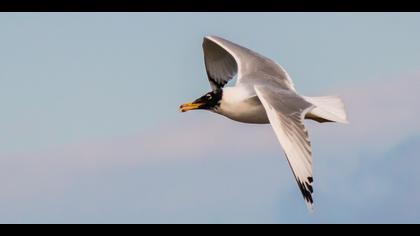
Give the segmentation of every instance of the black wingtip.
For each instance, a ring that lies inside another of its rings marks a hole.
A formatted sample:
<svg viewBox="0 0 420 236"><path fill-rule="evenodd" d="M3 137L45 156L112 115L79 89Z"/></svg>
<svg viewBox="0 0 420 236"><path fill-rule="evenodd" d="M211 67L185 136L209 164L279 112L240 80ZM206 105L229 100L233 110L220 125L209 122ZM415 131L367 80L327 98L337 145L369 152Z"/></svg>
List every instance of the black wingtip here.
<svg viewBox="0 0 420 236"><path fill-rule="evenodd" d="M298 185L301 192L304 198L308 205L312 206L314 202L313 199L312 195L313 191L312 182L313 184L313 178L309 176L307 180L303 182L299 179L297 179Z"/></svg>

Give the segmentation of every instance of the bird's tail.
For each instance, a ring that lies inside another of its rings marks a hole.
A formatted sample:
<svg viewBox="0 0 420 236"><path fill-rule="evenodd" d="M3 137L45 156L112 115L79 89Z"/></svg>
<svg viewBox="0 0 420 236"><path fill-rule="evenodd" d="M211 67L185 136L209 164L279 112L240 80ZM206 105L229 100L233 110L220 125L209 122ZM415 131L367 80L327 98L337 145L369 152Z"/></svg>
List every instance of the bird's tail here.
<svg viewBox="0 0 420 236"><path fill-rule="evenodd" d="M335 96L325 96L323 97L304 97L307 101L313 104L316 107L306 114L305 118L314 120L320 122L330 122L349 123L347 117L343 102L339 97Z"/></svg>

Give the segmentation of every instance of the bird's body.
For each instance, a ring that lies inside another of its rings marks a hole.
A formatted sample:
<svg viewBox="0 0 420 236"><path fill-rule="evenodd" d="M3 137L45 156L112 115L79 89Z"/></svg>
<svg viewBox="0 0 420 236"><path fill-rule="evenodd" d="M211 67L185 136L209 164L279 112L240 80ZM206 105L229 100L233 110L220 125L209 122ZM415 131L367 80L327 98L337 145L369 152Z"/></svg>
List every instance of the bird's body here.
<svg viewBox="0 0 420 236"><path fill-rule="evenodd" d="M204 38L203 44L205 64L209 81L213 91L206 94L192 103L188 103L181 106L181 112L196 109L206 109L239 122L262 124L271 123L276 135L286 154L287 159L306 202L309 208L313 208L313 199L312 156L309 138L303 122L305 118L321 122L335 122L348 123L343 104L338 97L306 97L298 94L288 73L276 62L246 48L216 36L209 36ZM224 87L230 79L237 75L236 85L232 87Z"/></svg>
<svg viewBox="0 0 420 236"><path fill-rule="evenodd" d="M257 95L251 93L244 87L238 86L240 87L227 87L223 89L223 94L220 106L213 110L214 112L227 117L233 120L240 122L247 123L264 124L269 123L269 121L264 108Z"/></svg>

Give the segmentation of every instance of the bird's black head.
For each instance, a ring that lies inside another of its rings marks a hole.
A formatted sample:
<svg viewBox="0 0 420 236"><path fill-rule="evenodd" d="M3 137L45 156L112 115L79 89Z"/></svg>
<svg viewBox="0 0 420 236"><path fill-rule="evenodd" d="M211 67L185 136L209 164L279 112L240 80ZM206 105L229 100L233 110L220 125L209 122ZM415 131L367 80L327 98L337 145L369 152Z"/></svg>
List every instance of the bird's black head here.
<svg viewBox="0 0 420 236"><path fill-rule="evenodd" d="M212 110L216 108L220 105L220 101L222 98L223 90L219 89L207 93L194 101L195 102L182 104L180 107L180 112L185 112L191 110L199 109Z"/></svg>

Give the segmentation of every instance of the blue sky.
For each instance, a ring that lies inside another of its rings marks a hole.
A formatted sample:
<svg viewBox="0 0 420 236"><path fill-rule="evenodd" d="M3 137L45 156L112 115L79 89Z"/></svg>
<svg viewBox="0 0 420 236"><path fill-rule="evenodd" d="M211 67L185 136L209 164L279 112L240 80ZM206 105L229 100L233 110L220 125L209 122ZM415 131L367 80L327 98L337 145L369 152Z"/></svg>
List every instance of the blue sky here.
<svg viewBox="0 0 420 236"><path fill-rule="evenodd" d="M420 85L420 14L413 13L0 13L0 105L2 111L0 129L0 222L7 223L250 223L358 223L419 222L420 178L417 173L420 138L420 122L416 119L420 102L418 92ZM178 113L178 106L209 91L203 60L201 41L204 35L219 35L266 55L283 65L292 77L298 91L307 96L340 94L347 105L350 125L307 123L313 145L315 182L315 213L309 214L272 130L269 125L254 125L240 124L208 112Z"/></svg>

